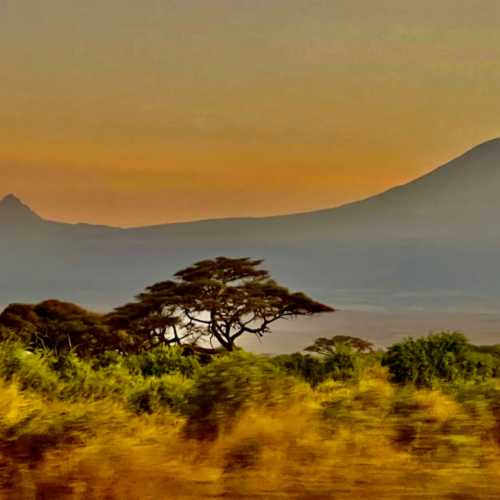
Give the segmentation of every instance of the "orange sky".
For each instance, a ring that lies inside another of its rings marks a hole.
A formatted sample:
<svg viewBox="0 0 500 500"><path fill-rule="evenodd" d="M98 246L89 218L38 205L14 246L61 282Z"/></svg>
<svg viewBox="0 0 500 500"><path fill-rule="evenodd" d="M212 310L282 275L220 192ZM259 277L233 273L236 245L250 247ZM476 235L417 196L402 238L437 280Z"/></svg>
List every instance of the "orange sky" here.
<svg viewBox="0 0 500 500"><path fill-rule="evenodd" d="M416 177L478 143L500 135L500 1L451 0L408 2L397 0L76 0L0 0L0 195L14 192L45 217L63 220L132 225L225 216L265 215L323 208L368 195Z"/></svg>

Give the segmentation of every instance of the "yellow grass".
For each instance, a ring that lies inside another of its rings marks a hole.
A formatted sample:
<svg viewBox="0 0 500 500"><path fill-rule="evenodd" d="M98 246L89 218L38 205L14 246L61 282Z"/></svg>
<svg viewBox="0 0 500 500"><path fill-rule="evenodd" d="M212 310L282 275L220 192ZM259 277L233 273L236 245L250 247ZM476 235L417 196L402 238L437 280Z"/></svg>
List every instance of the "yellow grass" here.
<svg viewBox="0 0 500 500"><path fill-rule="evenodd" d="M277 407L265 409L254 407L245 412L231 429L213 441L188 440L182 433L183 419L166 413L137 417L111 402L67 404L43 401L35 396L20 392L14 384L0 386L0 418L3 435L10 436L21 427L34 435L39 431L55 433L69 415L80 415L85 423L67 431L71 437L48 448L38 460L21 451L1 450L2 480L2 497L6 499L169 499L228 498L367 499L500 499L500 454L497 442L488 438L489 426L494 425L491 417L474 421L461 404L438 391L414 391L407 395L392 386L379 374L373 374L356 384L325 383L315 391L299 389L299 396ZM411 412L396 413L391 404L397 397L405 399ZM402 444L397 438L406 427L417 434L411 444Z"/></svg>

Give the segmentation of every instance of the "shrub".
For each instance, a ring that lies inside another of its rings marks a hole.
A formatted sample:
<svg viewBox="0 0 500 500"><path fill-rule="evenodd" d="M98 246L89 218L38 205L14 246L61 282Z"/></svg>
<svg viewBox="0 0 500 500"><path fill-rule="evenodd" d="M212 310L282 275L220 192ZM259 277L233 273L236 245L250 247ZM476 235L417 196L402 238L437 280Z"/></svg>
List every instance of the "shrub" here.
<svg viewBox="0 0 500 500"><path fill-rule="evenodd" d="M126 356L124 359L125 365L134 372L139 373L146 377L153 376L159 377L165 374L177 372L187 377L191 377L199 370L200 366L196 356L192 355L188 356L183 354L181 346L169 346L161 345L148 352Z"/></svg>
<svg viewBox="0 0 500 500"><path fill-rule="evenodd" d="M500 345L489 345L487 346L473 346L473 350L477 353L485 356L485 358L481 358L488 364L491 369L491 376L496 378L500 378Z"/></svg>
<svg viewBox="0 0 500 500"><path fill-rule="evenodd" d="M313 387L317 386L328 379L341 380L349 380L358 378L365 366L372 364L377 360L377 355L373 353L361 353L354 350L348 345L338 345L337 350L321 355L314 355L298 353L287 355L282 355L272 358L272 362L290 374L297 376L305 380Z"/></svg>
<svg viewBox="0 0 500 500"><path fill-rule="evenodd" d="M277 356L272 358L273 363L287 372L291 374L302 378L314 387L316 386L328 378L329 374L326 366L322 358L308 354L296 353L293 354Z"/></svg>
<svg viewBox="0 0 500 500"><path fill-rule="evenodd" d="M164 375L159 378L150 378L144 379L133 386L130 391L127 398L130 409L137 413L152 413L159 410L167 408L180 412L185 411L189 395L193 385L193 381L177 373Z"/></svg>
<svg viewBox="0 0 500 500"><path fill-rule="evenodd" d="M361 379L355 383L327 382L318 387L318 391L322 398L323 415L327 418L328 423L334 427L341 425L350 426L363 424L364 429L374 428L378 433L389 411L394 392L393 386L384 378L370 377Z"/></svg>
<svg viewBox="0 0 500 500"><path fill-rule="evenodd" d="M195 382L188 404L188 420L186 428L187 434L199 437L215 437L220 428L227 428L231 426L235 418L244 410L253 405L274 405L278 403L288 395L293 384L291 379L282 373L280 369L268 359L242 352L235 352L215 359L198 373Z"/></svg>
<svg viewBox="0 0 500 500"><path fill-rule="evenodd" d="M122 355L110 358L103 364L82 359L72 352L59 356L49 351L28 351L19 343L2 343L0 347L0 377L8 381L15 380L20 387L43 395L51 399L77 402L110 399L121 403L138 413L148 413L168 407L178 412L184 411L189 392L194 381L180 373L183 368L186 374L199 368L195 359L186 360L174 349L151 353L148 357L135 357L130 364ZM162 358L168 360L162 368L160 361ZM141 370L141 365L147 368Z"/></svg>
<svg viewBox="0 0 500 500"><path fill-rule="evenodd" d="M355 352L347 346L345 347L347 348L326 354L324 361L325 370L329 377L338 380L348 380L356 377L359 373L361 362L360 354Z"/></svg>
<svg viewBox="0 0 500 500"><path fill-rule="evenodd" d="M57 374L51 370L50 364L54 359L50 353L46 352L31 352L26 350L21 344L13 342L1 343L0 352L0 375L4 380L9 381L16 379L22 389L30 389L45 394L54 394L59 388L59 382Z"/></svg>
<svg viewBox="0 0 500 500"><path fill-rule="evenodd" d="M443 332L416 339L410 338L391 346L383 358L382 364L388 367L392 380L399 384L412 383L418 386L431 387L437 383L444 382L453 382L464 379L475 378L483 379L491 376L492 372L490 364L493 360L487 355L472 352L472 348L463 335L459 333L454 333Z"/></svg>
<svg viewBox="0 0 500 500"><path fill-rule="evenodd" d="M75 350L82 356L92 356L103 352L108 349L116 348L116 338L112 335L99 314L89 312L77 305L56 300L47 300L38 304L10 304L0 315L0 326L8 329L15 334L17 338L32 349L46 348L56 353L68 352ZM4 332L0 331L1 338L4 339Z"/></svg>
<svg viewBox="0 0 500 500"><path fill-rule="evenodd" d="M136 383L137 377L130 373L121 360L103 367L97 366L86 360L81 359L71 352L69 355L59 357L52 365L52 367L59 377L62 385L58 397L62 399L78 400L79 399L101 399L109 397L116 399L123 399L129 388Z"/></svg>

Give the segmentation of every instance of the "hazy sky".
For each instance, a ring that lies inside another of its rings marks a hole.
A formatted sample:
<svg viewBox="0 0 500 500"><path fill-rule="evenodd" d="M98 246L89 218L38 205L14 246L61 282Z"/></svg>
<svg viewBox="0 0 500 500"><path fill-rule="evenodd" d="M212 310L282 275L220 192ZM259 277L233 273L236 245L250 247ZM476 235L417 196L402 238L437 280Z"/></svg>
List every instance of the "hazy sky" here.
<svg viewBox="0 0 500 500"><path fill-rule="evenodd" d="M420 175L475 144L500 135L500 1L491 0L0 0L0 196L14 191L44 216L63 220L131 225L224 216L276 214L333 206L376 192Z"/></svg>

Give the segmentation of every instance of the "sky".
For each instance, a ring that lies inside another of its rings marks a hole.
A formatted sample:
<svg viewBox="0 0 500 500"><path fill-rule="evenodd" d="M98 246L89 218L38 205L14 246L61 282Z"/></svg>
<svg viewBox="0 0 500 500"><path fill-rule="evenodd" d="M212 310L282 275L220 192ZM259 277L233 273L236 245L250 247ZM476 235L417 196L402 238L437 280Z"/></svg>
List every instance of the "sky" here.
<svg viewBox="0 0 500 500"><path fill-rule="evenodd" d="M476 144L500 135L500 2L494 0L74 0L0 0L0 196L14 192L45 218L130 226L219 217L274 215L331 207L371 195L424 174Z"/></svg>

